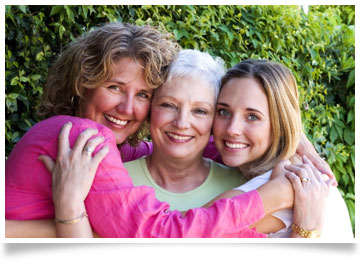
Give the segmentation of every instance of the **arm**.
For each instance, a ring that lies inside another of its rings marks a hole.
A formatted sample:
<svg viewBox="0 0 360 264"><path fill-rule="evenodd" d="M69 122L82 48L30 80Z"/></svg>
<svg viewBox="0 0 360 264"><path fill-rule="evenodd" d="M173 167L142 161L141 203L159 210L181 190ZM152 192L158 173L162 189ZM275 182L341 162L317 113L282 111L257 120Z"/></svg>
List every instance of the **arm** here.
<svg viewBox="0 0 360 264"><path fill-rule="evenodd" d="M99 145L98 150L105 144L110 147L109 153L100 164L97 169L95 179L88 195L85 200L85 206L93 230L103 237L220 237L228 233L233 233L240 237L253 235L261 238L261 234L250 234L243 229L264 216L264 209L259 193L255 191L238 196L233 199L224 199L217 202L209 209L199 208L191 210L183 218L179 211L169 211L169 204L156 200L154 190L145 186L134 187L122 163L113 134L109 129L89 120L65 116L57 116L41 122L31 128L14 148L6 163L6 183L5 187L6 199L6 219L20 220L55 219L55 210L52 198L52 187L51 175L47 172L46 167L37 159L41 155L46 155L54 159L57 155L58 135L62 125L69 121L74 122L69 138L71 147L74 148L76 140L80 132L89 127L97 128L99 132L105 139L103 143ZM83 180L91 181L91 177L83 170L81 174ZM77 153L83 153L83 148ZM84 154L82 158L88 158Z"/></svg>
<svg viewBox="0 0 360 264"><path fill-rule="evenodd" d="M27 221L9 220L5 220L5 237L8 238L52 238L56 237L56 229L54 220L31 220Z"/></svg>
<svg viewBox="0 0 360 264"><path fill-rule="evenodd" d="M255 192L238 197L233 200L221 201L208 210L200 209L190 210L183 219L179 212L169 212L168 204L158 202L154 197L153 189L144 186L135 188L130 184L125 189L123 186L109 185L109 182L120 184L121 174L115 175L110 169L122 165L119 161L109 161L107 156L97 170L102 171L105 167L109 173L96 177L94 183L85 203L92 225L99 234L108 236L109 232L113 232L110 236L134 237L205 237L220 236L224 233L237 233L241 237L241 230L262 216L263 209L259 195ZM84 175L96 174L90 171L83 173L87 166L91 166L92 162L80 165L85 156L80 154L84 148L85 140L81 143L76 142L72 150L66 142L70 129L65 127L59 139L59 144L67 144L64 151L58 157L63 163L58 162L58 168L63 167L63 171L73 171L72 176L66 177L68 181L79 176L84 180ZM69 197L69 201L62 203L63 208L72 205L81 208L83 202L75 197L82 187L75 181L68 186L78 186L65 194L60 195L64 197ZM77 230L70 231L66 236L81 236L85 234ZM240 220L232 227L225 227L223 223L231 221L236 222L232 219ZM72 217L68 215L69 219L81 213L80 208ZM106 216L105 221L99 212ZM71 208L62 211L71 212ZM64 226L69 229L76 226ZM94 176L88 178L91 182ZM124 222L129 223L126 225L120 224ZM108 203L109 199L115 203ZM81 222L76 225L85 225ZM111 156L119 158L116 154ZM209 222L205 226L203 222Z"/></svg>
<svg viewBox="0 0 360 264"><path fill-rule="evenodd" d="M260 186L260 182L254 183L255 185L251 184L247 187L243 187L238 189L234 189L226 192L222 194L206 205L207 206L211 205L215 200L241 194L241 193L250 191L259 186L257 190L262 198L265 210L265 217L259 221L250 226L250 228L255 228L259 232L269 234L277 231L285 227L284 223L278 218L271 215L273 213L279 210L292 207L293 199L293 190L291 184L285 176L285 171L284 166L291 163L288 161L283 161L276 165L271 175L271 180Z"/></svg>
<svg viewBox="0 0 360 264"><path fill-rule="evenodd" d="M109 149L107 146L104 147L92 156L92 152L96 149L98 145L104 141L104 137L97 137L90 139L99 132L95 129L89 128L82 132L75 143L74 150L71 149L68 138L72 123L68 121L62 128L59 136L58 159L58 163L54 164L51 158L44 156L39 157L44 163L48 170L52 172L52 183L53 199L55 207L55 217L57 237L93 237L93 235L89 220L88 220L84 201L91 187L96 170L99 164L107 154ZM83 174L94 176L88 181L84 181ZM61 158L67 154L69 153L71 160ZM67 169L62 171L62 166ZM70 175L74 171L75 176ZM80 188L74 188L74 186L80 186ZM76 148L77 144L82 147ZM76 157L84 157L79 159Z"/></svg>
<svg viewBox="0 0 360 264"><path fill-rule="evenodd" d="M147 156L151 154L153 150L153 147L152 142L142 141L135 147L134 147L127 143L123 144L119 146L119 150L121 154L121 157L123 162L127 162L135 160L141 158L139 157Z"/></svg>

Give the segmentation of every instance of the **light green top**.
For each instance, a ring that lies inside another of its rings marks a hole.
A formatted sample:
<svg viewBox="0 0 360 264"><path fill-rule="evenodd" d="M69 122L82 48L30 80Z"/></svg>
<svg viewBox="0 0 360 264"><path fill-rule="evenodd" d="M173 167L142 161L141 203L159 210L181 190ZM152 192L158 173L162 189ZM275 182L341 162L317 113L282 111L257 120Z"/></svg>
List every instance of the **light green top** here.
<svg viewBox="0 0 360 264"><path fill-rule="evenodd" d="M156 183L151 176L146 164L145 158L143 157L137 160L125 163L123 163L133 181L134 186L144 185L152 187L155 189L157 200L164 201L170 204L170 210L188 211L188 209L200 207L202 206L220 194L226 191L242 185L246 181L238 169L230 168L210 160L211 165L209 174L206 180L198 187L190 191L183 193L175 193L165 190Z"/></svg>

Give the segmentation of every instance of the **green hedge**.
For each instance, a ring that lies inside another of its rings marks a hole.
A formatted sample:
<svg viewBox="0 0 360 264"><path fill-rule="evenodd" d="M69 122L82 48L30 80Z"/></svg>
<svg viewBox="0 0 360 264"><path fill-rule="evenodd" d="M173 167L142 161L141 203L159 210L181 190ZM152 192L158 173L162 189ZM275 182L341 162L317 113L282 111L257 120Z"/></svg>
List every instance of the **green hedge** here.
<svg viewBox="0 0 360 264"><path fill-rule="evenodd" d="M172 33L183 48L195 48L223 58L229 67L244 59L251 58L264 58L280 61L292 69L296 76L300 90L304 129L319 153L326 158L337 178L340 190L348 207L354 230L355 197L354 193L355 173L355 44L355 6L311 6L308 14L303 13L299 6L6 6L6 50L5 54L6 66L5 80L6 144L6 157L21 137L38 119L35 113L42 93L42 89L47 72L50 66L69 42L94 26L111 21L120 21L134 23L140 25L149 24Z"/></svg>

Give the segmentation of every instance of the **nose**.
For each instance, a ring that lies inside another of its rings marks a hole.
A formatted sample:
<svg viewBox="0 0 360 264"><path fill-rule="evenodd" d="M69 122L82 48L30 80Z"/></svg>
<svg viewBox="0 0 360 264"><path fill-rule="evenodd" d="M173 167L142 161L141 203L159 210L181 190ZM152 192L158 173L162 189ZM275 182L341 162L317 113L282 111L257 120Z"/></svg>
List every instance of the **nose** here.
<svg viewBox="0 0 360 264"><path fill-rule="evenodd" d="M239 136L242 132L244 126L243 121L239 118L233 117L229 123L228 122L228 126L226 130L229 135L232 136Z"/></svg>
<svg viewBox="0 0 360 264"><path fill-rule="evenodd" d="M173 125L178 128L181 129L185 129L190 127L190 117L188 111L182 109L178 111L173 122Z"/></svg>
<svg viewBox="0 0 360 264"><path fill-rule="evenodd" d="M125 94L120 97L117 107L118 112L122 113L123 114L131 115L133 114L134 104L134 100L132 96L130 95L125 95Z"/></svg>

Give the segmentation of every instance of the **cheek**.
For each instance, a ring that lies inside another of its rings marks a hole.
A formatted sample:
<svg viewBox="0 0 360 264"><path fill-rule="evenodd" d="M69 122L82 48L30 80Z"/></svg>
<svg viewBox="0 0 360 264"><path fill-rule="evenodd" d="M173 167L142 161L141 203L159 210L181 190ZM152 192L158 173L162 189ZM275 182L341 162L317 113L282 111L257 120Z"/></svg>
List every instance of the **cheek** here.
<svg viewBox="0 0 360 264"><path fill-rule="evenodd" d="M210 136L212 125L213 127L213 118L207 118L209 119L200 120L202 121L198 122L199 126L198 124L198 130L200 134L205 135L209 134Z"/></svg>
<svg viewBox="0 0 360 264"><path fill-rule="evenodd" d="M272 138L271 127L267 125L265 126L263 126L248 132L248 135L253 135L254 140L256 139L261 145L262 149L263 149L267 150L270 146L272 141Z"/></svg>
<svg viewBox="0 0 360 264"><path fill-rule="evenodd" d="M165 124L167 124L173 120L172 114L166 111L162 111L162 110L156 107L153 107L151 111L150 125L151 129L156 129L161 127Z"/></svg>
<svg viewBox="0 0 360 264"><path fill-rule="evenodd" d="M135 117L137 121L141 121L141 122L145 120L148 115L150 108L150 102L141 102L135 106L134 113Z"/></svg>
<svg viewBox="0 0 360 264"><path fill-rule="evenodd" d="M214 123L213 126L213 131L214 137L217 137L224 133L224 131L226 127L226 123L225 121L215 117Z"/></svg>

